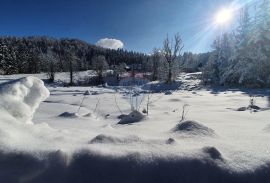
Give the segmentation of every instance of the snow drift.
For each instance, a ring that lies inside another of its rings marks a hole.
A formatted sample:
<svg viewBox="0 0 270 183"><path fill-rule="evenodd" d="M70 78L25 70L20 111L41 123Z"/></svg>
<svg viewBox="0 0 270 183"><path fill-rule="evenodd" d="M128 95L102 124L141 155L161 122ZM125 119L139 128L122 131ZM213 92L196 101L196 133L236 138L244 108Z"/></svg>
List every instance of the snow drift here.
<svg viewBox="0 0 270 183"><path fill-rule="evenodd" d="M35 111L38 107L40 103L46 99L49 95L49 92L42 81L40 79L33 77L27 77L21 79L10 82L0 85L0 111L8 114L12 117L21 122L26 123L32 123L31 120Z"/></svg>
<svg viewBox="0 0 270 183"><path fill-rule="evenodd" d="M131 136L123 137L110 136L108 135L107 135L102 134L98 135L89 142L90 144L99 143L116 143L114 144L119 143L126 144L134 142L141 142L141 139L139 137L132 135L134 136L129 135Z"/></svg>
<svg viewBox="0 0 270 183"><path fill-rule="evenodd" d="M192 135L202 135L211 136L215 135L215 133L213 129L209 128L206 126L195 121L183 121L185 122L181 122L175 126L172 130L174 132L180 133L180 132Z"/></svg>

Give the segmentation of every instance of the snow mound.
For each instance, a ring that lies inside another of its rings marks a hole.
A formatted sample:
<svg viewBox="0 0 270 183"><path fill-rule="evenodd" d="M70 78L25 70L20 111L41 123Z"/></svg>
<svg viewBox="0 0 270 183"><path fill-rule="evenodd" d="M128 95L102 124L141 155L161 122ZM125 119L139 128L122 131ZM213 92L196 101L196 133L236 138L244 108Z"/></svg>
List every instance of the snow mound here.
<svg viewBox="0 0 270 183"><path fill-rule="evenodd" d="M48 90L44 85L43 81L37 78L29 76L27 77L0 85L0 110L6 113L12 117L17 119L19 121L25 123L31 123L32 118L35 111L38 107L40 103L46 99L50 94Z"/></svg>
<svg viewBox="0 0 270 183"><path fill-rule="evenodd" d="M118 123L119 124L129 124L142 121L144 119L144 115L138 111L132 111L131 113L127 115L123 115L121 119Z"/></svg>
<svg viewBox="0 0 270 183"><path fill-rule="evenodd" d="M176 125L172 130L174 132L180 132L187 133L193 135L207 135L211 136L216 134L215 133L213 129L209 128L206 126L195 121L185 121Z"/></svg>
<svg viewBox="0 0 270 183"><path fill-rule="evenodd" d="M204 153L208 155L211 159L215 160L219 160L223 161L224 160L221 153L214 147L204 147L202 150Z"/></svg>
<svg viewBox="0 0 270 183"><path fill-rule="evenodd" d="M89 143L91 144L100 143L113 143L113 144L117 143L121 143L125 144L129 143L138 142L142 140L139 137L131 135L126 137L122 137L110 136L102 134L101 134L99 135L98 135L92 139Z"/></svg>

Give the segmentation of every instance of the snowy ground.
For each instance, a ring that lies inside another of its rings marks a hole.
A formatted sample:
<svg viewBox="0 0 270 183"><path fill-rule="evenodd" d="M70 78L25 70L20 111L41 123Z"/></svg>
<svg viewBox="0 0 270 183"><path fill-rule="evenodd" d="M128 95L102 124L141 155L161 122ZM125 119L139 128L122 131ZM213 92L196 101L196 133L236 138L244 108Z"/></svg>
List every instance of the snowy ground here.
<svg viewBox="0 0 270 183"><path fill-rule="evenodd" d="M51 94L37 109L32 120L24 116L25 109L18 105L22 103L32 106L29 102L35 100L37 104L42 99L46 97L46 89L39 85L35 90L44 94L27 100L27 91L22 101L20 97L8 107L3 107L10 103L2 89L0 103L1 107L0 118L0 147L2 151L0 161L0 178L6 182L164 182L270 182L270 109L269 89L253 90L232 90L221 88L203 88L198 86L199 81L191 75L182 74L180 90L174 90L171 95L156 93L151 95L149 115L143 121L127 125L120 125L117 117L121 114L118 109L115 100L123 113L128 114L130 110L129 97L122 89L117 91L113 88L85 87L57 87L47 86ZM181 130L178 126L181 116L183 104L188 104L187 120L197 121L191 125L199 124L198 128L192 126ZM263 109L257 112L243 111L236 111L241 107L249 106L250 94L255 95L255 104ZM22 75L14 76L0 76L1 83L22 77ZM13 89L8 93L14 97L23 95ZM146 107L147 95L140 94L145 99L141 106L140 110ZM70 114L77 113L72 116L59 116L66 112ZM83 95L87 90L96 95ZM27 85L22 82L15 90L21 90L21 85ZM13 111L22 111L22 117ZM35 75L40 78L44 78L44 75ZM29 109L35 111L36 106ZM82 106L78 112L80 104Z"/></svg>

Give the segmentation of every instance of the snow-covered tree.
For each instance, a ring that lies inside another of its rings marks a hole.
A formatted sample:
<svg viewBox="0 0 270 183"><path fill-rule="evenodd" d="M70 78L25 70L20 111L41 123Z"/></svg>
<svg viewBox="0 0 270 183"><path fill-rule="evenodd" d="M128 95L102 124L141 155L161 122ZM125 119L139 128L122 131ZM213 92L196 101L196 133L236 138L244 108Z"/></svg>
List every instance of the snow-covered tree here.
<svg viewBox="0 0 270 183"><path fill-rule="evenodd" d="M216 38L213 43L212 48L214 49L212 53L209 58L207 65L204 67L203 72L203 80L208 83L208 82L218 84L225 84L224 81L224 75L226 74L228 66L230 65L230 60L233 50L233 46L232 42L231 35L225 33L221 36Z"/></svg>
<svg viewBox="0 0 270 183"><path fill-rule="evenodd" d="M17 65L16 60L16 55L15 51L13 47L9 47L5 44L1 44L0 47L0 71L1 69L4 74L9 74L18 73L18 68L15 66Z"/></svg>
<svg viewBox="0 0 270 183"><path fill-rule="evenodd" d="M259 4L255 18L252 19L249 14L249 9L245 6L239 13L239 23L237 28L233 34L226 34L221 38L217 39L214 43L214 50L211 55L209 61L204 69L203 76L204 81L209 81L220 84L252 86L253 87L270 86L270 11L269 10L270 0L261 0Z"/></svg>

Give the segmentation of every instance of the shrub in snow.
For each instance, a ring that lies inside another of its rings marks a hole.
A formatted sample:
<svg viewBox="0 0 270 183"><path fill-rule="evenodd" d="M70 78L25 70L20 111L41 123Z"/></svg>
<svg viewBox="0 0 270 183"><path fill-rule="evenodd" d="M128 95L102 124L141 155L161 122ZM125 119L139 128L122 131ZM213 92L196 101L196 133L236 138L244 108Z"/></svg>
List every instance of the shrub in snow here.
<svg viewBox="0 0 270 183"><path fill-rule="evenodd" d="M215 135L215 133L213 129L206 127L206 126L199 123L195 121L191 121L187 120L189 121L185 121L178 124L171 130L174 132L181 132L193 135Z"/></svg>
<svg viewBox="0 0 270 183"><path fill-rule="evenodd" d="M254 102L256 102L254 98L250 98L249 102L249 106L247 107L241 107L235 110L238 111L243 111L250 110L252 112L258 112L258 111L262 109L258 106L254 104L256 103Z"/></svg>
<svg viewBox="0 0 270 183"><path fill-rule="evenodd" d="M19 121L25 123L32 123L31 120L35 111L38 107L40 103L46 99L49 95L49 91L47 89L44 85L43 81L37 78L33 77L27 77L25 78L24 78L7 83L0 85L0 110L6 112L10 115L15 118Z"/></svg>
<svg viewBox="0 0 270 183"><path fill-rule="evenodd" d="M256 102L254 98L250 98L250 103L248 107L248 108L252 110L252 109L255 110L260 110L261 108L255 105Z"/></svg>
<svg viewBox="0 0 270 183"><path fill-rule="evenodd" d="M130 76L132 77L128 77L120 81L120 85L124 87L125 87L125 96L128 96L129 98L129 99L131 110L132 111L137 110L138 112L141 106L141 105L145 98L144 92L143 92L141 87L138 86L140 86L146 83L147 83L147 79L137 78L135 77L137 76Z"/></svg>
<svg viewBox="0 0 270 183"><path fill-rule="evenodd" d="M122 119L117 123L120 124L128 124L142 121L144 119L144 115L138 111L134 110L136 111L133 111L129 114L127 115L122 117Z"/></svg>

